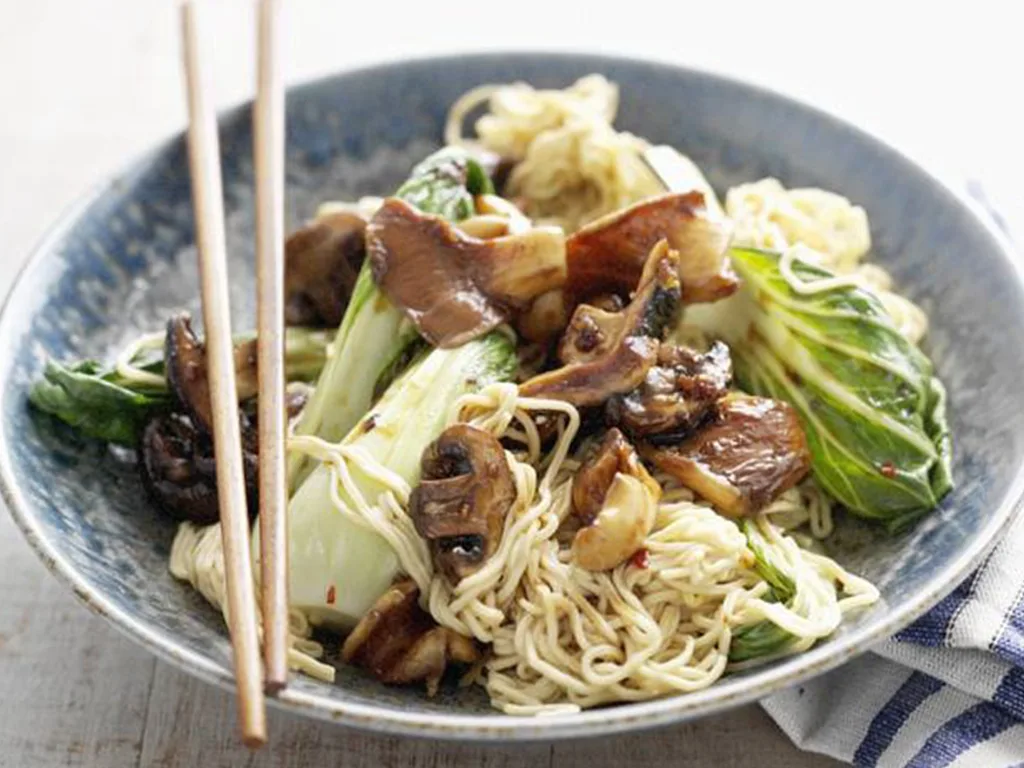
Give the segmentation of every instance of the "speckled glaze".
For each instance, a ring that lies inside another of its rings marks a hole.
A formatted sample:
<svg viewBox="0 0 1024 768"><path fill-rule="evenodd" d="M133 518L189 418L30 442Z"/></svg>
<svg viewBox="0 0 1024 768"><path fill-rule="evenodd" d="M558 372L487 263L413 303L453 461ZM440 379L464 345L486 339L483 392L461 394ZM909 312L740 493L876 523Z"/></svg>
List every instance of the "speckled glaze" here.
<svg viewBox="0 0 1024 768"><path fill-rule="evenodd" d="M759 89L717 77L662 65L593 56L511 54L436 59L399 63L343 74L290 90L288 101L288 215L291 225L311 215L319 201L389 191L439 139L446 108L458 94L478 83L522 79L543 86L563 86L584 73L601 72L622 85L621 128L682 148L701 166L718 189L771 174L791 185L817 185L840 192L866 207L872 220L876 257L932 315L929 349L948 388L956 448L956 490L936 512L908 534L889 540L846 521L833 544L837 558L879 585L884 600L809 653L727 679L696 694L554 718L510 718L492 711L480 691L448 692L430 701L418 691L383 687L356 670L342 669L334 687L297 676L279 706L360 728L458 739L552 739L610 733L680 721L748 702L839 664L916 619L970 571L1012 514L1021 496L1024 436L1024 288L1008 247L967 202L893 150L832 117ZM139 331L158 329L173 308L197 308L197 285L185 146L177 137L96 190L66 216L39 248L18 281L0 320L0 412L0 470L5 498L17 522L49 568L93 608L134 639L169 661L211 682L230 687L229 643L220 616L166 571L174 527L148 504L132 465L102 445L84 439L27 407L25 392L46 358L106 357ZM248 106L225 114L221 128L236 328L250 325L253 295L251 126Z"/></svg>

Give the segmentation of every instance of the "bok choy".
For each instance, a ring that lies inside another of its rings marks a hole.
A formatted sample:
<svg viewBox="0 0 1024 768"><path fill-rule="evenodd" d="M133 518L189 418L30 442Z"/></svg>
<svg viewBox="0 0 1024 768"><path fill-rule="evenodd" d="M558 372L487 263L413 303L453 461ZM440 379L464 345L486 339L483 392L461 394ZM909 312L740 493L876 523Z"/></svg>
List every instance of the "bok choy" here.
<svg viewBox="0 0 1024 768"><path fill-rule="evenodd" d="M296 426L296 434L317 436L332 442L342 439L371 406L375 396L398 370L394 362L408 360L408 347L418 342L419 336L402 312L389 301L374 283L369 264L365 263L361 270L322 375ZM474 195L493 192L493 187L485 170L463 150L448 147L428 157L414 168L409 178L395 194L424 212L459 221L474 213ZM289 458L288 474L290 487L295 490L305 475L305 461L293 453Z"/></svg>
<svg viewBox="0 0 1024 768"><path fill-rule="evenodd" d="M34 383L29 393L29 400L34 407L58 418L84 435L113 443L134 447L137 443L143 427L155 412L170 406L171 398L164 374L163 337L161 333L151 345L148 340L135 343L137 350L122 369L90 360L66 365L52 360L47 362L41 378ZM324 366L331 333L305 328L288 328L285 339L285 373L288 381L313 381ZM254 343L255 334L236 336L236 344Z"/></svg>
<svg viewBox="0 0 1024 768"><path fill-rule="evenodd" d="M332 489L332 473L322 464L310 474L289 502L290 583L292 604L306 611L315 622L349 629L369 610L399 572L399 560L389 544L376 533L344 516L332 503L334 497L350 509L355 507L350 491L340 482ZM422 451L442 433L450 407L462 395L496 381L511 379L516 367L515 343L497 331L453 349L436 349L422 356L389 387L375 407L340 441L342 446L360 450L375 465L392 472L413 487L419 480ZM345 461L355 487L369 504L375 503L385 487L358 462Z"/></svg>
<svg viewBox="0 0 1024 768"><path fill-rule="evenodd" d="M946 396L926 355L900 334L877 296L849 279L837 279L831 272L797 257L753 249L732 248L732 263L746 285L735 297L710 307L695 308L686 318L730 343L738 383L746 391L787 401L798 410L812 455L812 474L827 492L855 514L881 522L890 531L898 531L936 506L952 486L950 433L946 420Z"/></svg>
<svg viewBox="0 0 1024 768"><path fill-rule="evenodd" d="M771 587L762 599L768 602L789 603L796 594L796 586L793 579L786 571L785 565L776 559L770 544L759 529L755 521L748 519L743 522L743 531L747 538L747 545L755 557L755 570ZM795 639L793 635L770 621L765 620L734 630L729 653L729 662L738 663L781 653Z"/></svg>

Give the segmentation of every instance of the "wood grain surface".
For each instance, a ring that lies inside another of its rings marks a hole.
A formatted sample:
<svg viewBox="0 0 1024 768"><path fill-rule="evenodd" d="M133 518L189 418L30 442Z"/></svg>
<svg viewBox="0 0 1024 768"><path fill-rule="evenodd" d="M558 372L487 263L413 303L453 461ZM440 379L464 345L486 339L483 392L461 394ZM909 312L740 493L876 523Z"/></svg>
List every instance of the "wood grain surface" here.
<svg viewBox="0 0 1024 768"><path fill-rule="evenodd" d="M872 41L871 57L834 55L836 18L822 16L820 3L735 3L688 8L687 28L717 32L680 35L678 25L625 24L597 13L581 28L576 4L520 2L495 25L492 8L466 3L458 25L445 24L432 4L411 5L385 30L374 17L379 5L312 0L289 0L289 81L369 61L436 51L521 47L618 51L686 62L752 78L839 110L961 173L980 175L1002 204L1024 208L1019 193L1020 164L1008 167L1000 146L1015 146L1024 126L1012 100L993 99L991 78L1007 69L1016 26L994 23L985 2L975 3L973 14L944 14L929 4L927 38L919 30L920 5L888 3L883 24L865 2L842 20L845 41ZM0 516L0 766L312 766L397 766L404 768L470 766L644 766L818 766L832 761L797 751L756 706L661 731L569 744L487 748L370 736L272 711L269 748L253 756L239 746L232 697L157 661L82 607L37 561L5 513ZM0 0L0 220L0 293L4 293L34 242L77 195L185 122L174 4L171 0ZM250 97L253 89L253 16L251 2L211 2L211 24L222 25L210 62L217 71L219 103ZM764 56L764 40L785 41L798 38ZM965 144L959 139L974 132L985 139ZM907 40L921 42L909 58Z"/></svg>

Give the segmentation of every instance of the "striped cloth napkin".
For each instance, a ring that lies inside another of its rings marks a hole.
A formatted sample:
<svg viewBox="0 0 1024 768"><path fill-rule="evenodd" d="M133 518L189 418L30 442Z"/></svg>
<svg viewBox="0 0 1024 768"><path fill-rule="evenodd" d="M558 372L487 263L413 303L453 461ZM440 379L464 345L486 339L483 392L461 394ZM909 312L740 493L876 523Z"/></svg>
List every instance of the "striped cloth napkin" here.
<svg viewBox="0 0 1024 768"><path fill-rule="evenodd" d="M860 766L979 767L1024 766L1024 516L1020 516L976 572L922 618L902 632L839 669L761 701L763 707L797 746ZM968 184L968 190L988 211L1007 232L1006 222L989 206L978 184Z"/></svg>

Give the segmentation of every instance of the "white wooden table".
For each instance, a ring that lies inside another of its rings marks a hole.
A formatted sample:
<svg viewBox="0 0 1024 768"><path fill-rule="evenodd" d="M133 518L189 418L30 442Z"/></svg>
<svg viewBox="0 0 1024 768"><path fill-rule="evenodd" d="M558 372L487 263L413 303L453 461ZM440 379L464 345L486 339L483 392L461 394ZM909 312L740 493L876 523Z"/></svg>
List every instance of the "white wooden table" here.
<svg viewBox="0 0 1024 768"><path fill-rule="evenodd" d="M935 8L898 10L889 2L885 18L874 18L863 2L855 15L822 17L826 4L725 4L719 9L689 7L674 24L631 27L617 19L593 18L581 29L578 7L561 9L550 3L517 1L514 14L479 4L444 3L445 19L435 18L436 4L403 4L387 28L373 17L377 4L291 0L291 80L372 60L433 51L521 47L618 51L689 62L766 82L845 113L957 171L980 174L1003 204L1024 208L1017 189L1023 165L1009 166L998 148L1018 146L1023 126L1007 83L1024 71L1011 22L982 27L962 13L946 18ZM0 766L321 766L602 766L814 766L832 762L797 751L758 708L748 707L704 721L651 733L575 744L480 748L363 735L274 712L271 717L272 746L252 756L237 745L232 698L154 659L81 607L33 556L6 514L0 518ZM0 0L0 294L5 291L34 241L75 195L184 122L173 2L126 0ZM252 79L252 23L247 2L214 2L210 22L219 25L215 63L222 102L229 103L249 95ZM979 142L954 156L947 150L974 134ZM992 21L991 11L974 2L978 19Z"/></svg>

